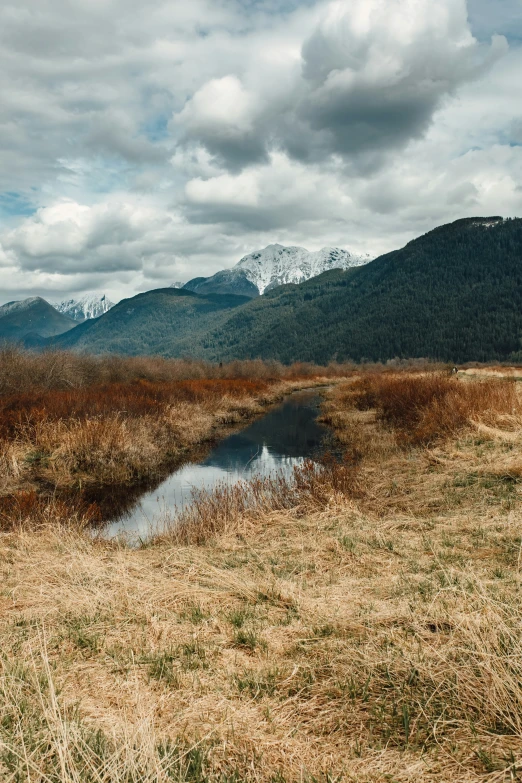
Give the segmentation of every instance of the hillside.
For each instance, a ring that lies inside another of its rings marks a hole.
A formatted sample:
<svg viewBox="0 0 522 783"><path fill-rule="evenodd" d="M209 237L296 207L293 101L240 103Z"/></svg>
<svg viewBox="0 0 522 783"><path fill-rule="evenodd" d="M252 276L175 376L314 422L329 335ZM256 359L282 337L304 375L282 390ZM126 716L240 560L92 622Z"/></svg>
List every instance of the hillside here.
<svg viewBox="0 0 522 783"><path fill-rule="evenodd" d="M201 295L214 294L231 294L245 296L252 298L259 296L259 291L256 285L249 280L244 270L235 267L231 269L223 270L208 278L201 277L195 278L187 282L183 287L185 289Z"/></svg>
<svg viewBox="0 0 522 783"><path fill-rule="evenodd" d="M346 271L332 270L299 285L283 285L249 301L245 297L208 295L203 297L182 289L165 289L126 300L96 322L85 324L52 342L68 347L97 352L110 351L132 354L153 352L172 357L187 355L221 361L237 358L269 358L283 361L384 360L396 357L427 357L455 362L520 359L522 328L522 219L472 218L445 225L370 263Z"/></svg>
<svg viewBox="0 0 522 783"><path fill-rule="evenodd" d="M213 357L268 357L283 360L311 360L322 363L331 360L385 360L395 357L428 357L451 361L520 359L522 327L522 220L480 219L461 220L439 228L411 242L404 248L381 257L363 267L345 272L330 272L301 285L279 288L250 303L232 316L223 327L212 335Z"/></svg>
<svg viewBox="0 0 522 783"><path fill-rule="evenodd" d="M244 297L212 295L204 297L185 290L169 288L150 291L122 301L97 319L85 321L69 333L48 342L49 346L99 353L109 352L130 355L146 354L179 355L190 352L189 348L197 339L216 328L221 320L225 320L231 310L249 301Z"/></svg>
<svg viewBox="0 0 522 783"><path fill-rule="evenodd" d="M41 297L32 297L18 302L10 302L0 307L0 340L19 341L37 341L41 338L46 338L61 334L75 327L75 322L69 317L60 313Z"/></svg>

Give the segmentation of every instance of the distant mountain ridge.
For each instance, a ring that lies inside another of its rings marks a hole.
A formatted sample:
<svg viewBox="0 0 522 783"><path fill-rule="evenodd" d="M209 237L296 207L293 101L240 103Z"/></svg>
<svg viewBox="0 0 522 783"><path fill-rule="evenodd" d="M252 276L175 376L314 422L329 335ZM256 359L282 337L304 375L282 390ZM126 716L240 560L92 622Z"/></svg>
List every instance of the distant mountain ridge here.
<svg viewBox="0 0 522 783"><path fill-rule="evenodd" d="M89 293L77 299L71 299L62 301L58 303L53 303L53 305L58 312L68 316L78 323L98 317L109 311L114 305L105 294Z"/></svg>
<svg viewBox="0 0 522 783"><path fill-rule="evenodd" d="M340 269L344 270L363 265L372 260L372 256L352 253L343 249L326 247L319 251L311 252L302 247L294 246L287 247L277 244L273 244L260 251L252 253L242 258L235 267L244 271L249 281L255 285L261 294L278 286L290 283L299 284L332 269Z"/></svg>
<svg viewBox="0 0 522 783"><path fill-rule="evenodd" d="M369 263L372 259L371 255L355 254L340 248L324 248L318 251L311 252L302 247L273 244L262 250L246 255L231 269L222 270L209 278L199 277L188 281L183 287L196 293L205 294L212 293L245 295L254 298L278 286L290 283L298 284L332 269L348 269Z"/></svg>
<svg viewBox="0 0 522 783"><path fill-rule="evenodd" d="M15 313L20 313L30 309L34 305L40 301L41 297L31 297L24 300L14 301L8 302L1 306L0 307L0 318Z"/></svg>
<svg viewBox="0 0 522 783"><path fill-rule="evenodd" d="M22 301L10 302L0 307L0 341L4 340L31 343L36 343L43 339L53 337L71 329L76 325L73 319L59 312L50 304L40 297L31 297Z"/></svg>
<svg viewBox="0 0 522 783"><path fill-rule="evenodd" d="M494 218L467 218L442 226L371 262L346 270L332 269L299 284L288 284L266 291L264 295L250 298L221 294L198 294L185 289L159 289L124 301L97 320L84 322L74 329L49 341L49 345L83 351L124 353L128 355L157 354L167 357L189 357L220 361L255 358L326 363L333 360L384 361L390 359L423 357L454 362L477 361L522 361L522 219Z"/></svg>
<svg viewBox="0 0 522 783"><path fill-rule="evenodd" d="M301 283L290 283L264 290L264 296L243 296L227 293L196 293L185 288L169 288L150 291L122 301L99 317L77 323L37 296L20 303L9 302L0 309L0 338L38 347L64 348L88 352L199 358L216 361L262 358L285 362L308 361L324 364L332 360L383 361L390 359L423 357L453 362L482 361L522 362L522 219L465 218L437 228L372 262L346 269L330 269ZM235 267L232 271L239 286L253 286L244 267Z"/></svg>
<svg viewBox="0 0 522 783"><path fill-rule="evenodd" d="M95 319L110 310L115 305L103 294L87 294L79 299L72 299L54 305L38 296L19 301L13 301L0 306L0 339L21 342L29 346L38 346L48 338L54 337L72 329L80 323Z"/></svg>
<svg viewBox="0 0 522 783"><path fill-rule="evenodd" d="M69 333L47 343L60 348L100 353L116 353L130 355L145 353L160 355L170 355L179 354L189 356L192 339L202 329L215 329L233 310L250 301L245 297L230 295L215 295L201 296L187 290L169 287L146 292L121 301L102 317L80 323ZM174 353L170 352L173 341L175 345Z"/></svg>

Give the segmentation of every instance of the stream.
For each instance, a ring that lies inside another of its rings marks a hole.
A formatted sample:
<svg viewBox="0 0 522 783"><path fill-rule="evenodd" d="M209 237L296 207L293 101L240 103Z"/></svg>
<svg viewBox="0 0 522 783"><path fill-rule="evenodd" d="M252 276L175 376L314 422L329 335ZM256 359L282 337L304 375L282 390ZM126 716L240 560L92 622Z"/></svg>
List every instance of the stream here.
<svg viewBox="0 0 522 783"><path fill-rule="evenodd" d="M329 436L329 429L317 421L322 397L317 391L308 389L292 393L280 404L274 407L240 431L230 435L218 443L201 461L187 462L176 470L156 487L143 492L125 511L121 512L103 527L103 537L114 537L124 535L131 538L144 538L162 529L166 520L175 517L176 511L191 503L193 489L210 489L218 483L225 481L232 484L241 479L278 474L291 475L294 467L307 458L314 459L323 452L325 439Z"/></svg>

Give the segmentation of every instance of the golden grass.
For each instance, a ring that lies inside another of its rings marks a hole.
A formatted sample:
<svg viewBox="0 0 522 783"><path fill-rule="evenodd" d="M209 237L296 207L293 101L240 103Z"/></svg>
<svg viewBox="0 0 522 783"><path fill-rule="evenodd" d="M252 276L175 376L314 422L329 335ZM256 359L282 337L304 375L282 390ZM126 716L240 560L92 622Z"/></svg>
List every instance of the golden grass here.
<svg viewBox="0 0 522 783"><path fill-rule="evenodd" d="M99 413L54 417L37 408L21 415L11 434L0 440L0 496L52 486L58 489L79 488L94 484L101 486L123 485L161 475L196 447L213 441L227 429L255 417L292 390L325 383L326 379L317 378L246 385L231 393L225 388L221 393L219 387L211 394L206 391L193 399L179 399L177 385L171 391L172 398L163 390L164 399L146 408L144 413L136 413L122 406ZM110 397L110 387L103 394Z"/></svg>
<svg viewBox="0 0 522 783"><path fill-rule="evenodd" d="M19 492L52 488L63 490L95 484L100 486L123 485L161 476L196 446L213 441L227 427L238 424L261 413L266 406L294 389L337 380L349 371L349 366L332 364L324 368L302 363L286 367L275 362L249 361L215 365L203 362L145 357L126 358L114 356L97 357L61 352L37 354L6 347L0 350L0 498Z"/></svg>
<svg viewBox="0 0 522 783"><path fill-rule="evenodd" d="M256 505L231 500L226 515L203 508L218 524L198 544L166 537L138 550L87 537L63 519L58 528L42 516L39 529L5 533L0 540L1 587L0 592L0 779L8 781L266 781L456 781L470 783L517 780L522 773L522 610L520 605L522 534L518 453L522 438L522 418L490 409L427 447L406 447L400 432L373 413L352 407L350 386L331 390L324 412L352 457L357 456L356 480L343 485L343 492L325 491L315 506L307 489L308 503L277 510L280 495Z"/></svg>

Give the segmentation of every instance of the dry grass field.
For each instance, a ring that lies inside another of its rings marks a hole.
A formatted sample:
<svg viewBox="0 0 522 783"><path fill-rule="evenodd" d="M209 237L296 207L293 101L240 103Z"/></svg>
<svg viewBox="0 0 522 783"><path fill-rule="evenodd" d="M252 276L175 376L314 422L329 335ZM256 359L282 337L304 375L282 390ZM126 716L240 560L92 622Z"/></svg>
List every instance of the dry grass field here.
<svg viewBox="0 0 522 783"><path fill-rule="evenodd" d="M160 359L77 356L61 352L37 355L4 348L0 353L0 528L3 508L1 497L10 511L13 497L26 503L44 488L77 490L92 485L103 487L120 486L161 475L197 446L215 440L227 429L262 413L265 407L293 389L313 385L346 373L342 366L319 368L309 365L282 366L276 363L238 362L219 367L201 362L169 361Z"/></svg>
<svg viewBox="0 0 522 783"><path fill-rule="evenodd" d="M343 463L305 464L292 481L261 481L200 495L175 530L135 550L82 533L82 512L72 513L55 501L41 507L19 504L16 523L0 537L0 780L4 781L127 782L354 781L358 783L431 781L496 782L522 779L522 521L520 513L522 478L522 400L517 383L506 379L453 378L439 373L373 372L333 386L326 393L323 416L347 452Z"/></svg>

